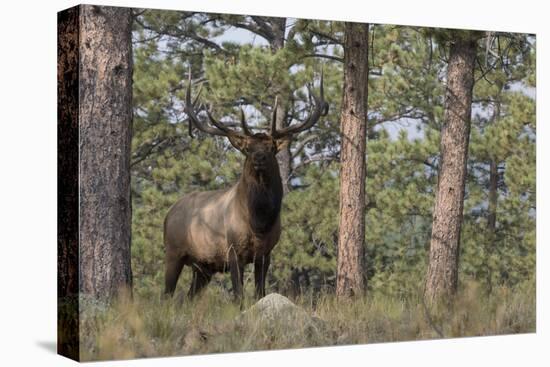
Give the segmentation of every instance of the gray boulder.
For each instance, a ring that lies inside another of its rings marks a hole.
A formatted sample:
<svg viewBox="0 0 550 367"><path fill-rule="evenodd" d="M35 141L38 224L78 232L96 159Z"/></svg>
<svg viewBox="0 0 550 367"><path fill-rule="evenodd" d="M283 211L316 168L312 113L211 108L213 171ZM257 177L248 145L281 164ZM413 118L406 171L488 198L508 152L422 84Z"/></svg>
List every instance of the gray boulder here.
<svg viewBox="0 0 550 367"><path fill-rule="evenodd" d="M206 350L217 352L262 350L269 349L300 348L327 345L333 345L335 339L331 335L324 321L317 317L310 315L307 311L296 305L287 298L279 294L274 293L266 296L241 313L235 318L225 323L217 323L215 327L211 325L204 329L190 330L182 339L182 351L187 354L200 353ZM205 349L206 344L210 346Z"/></svg>
<svg viewBox="0 0 550 367"><path fill-rule="evenodd" d="M284 334L288 337L311 337L315 339L323 339L326 327L324 321L317 317L311 315L303 309L295 304L287 298L277 293L272 293L261 299L239 316L237 322L243 327L249 327L260 328L266 332L277 334Z"/></svg>
<svg viewBox="0 0 550 367"><path fill-rule="evenodd" d="M241 315L247 317L259 317L267 321L274 321L289 318L299 318L308 319L309 315L301 308L297 306L287 298L277 293L271 293L258 301Z"/></svg>

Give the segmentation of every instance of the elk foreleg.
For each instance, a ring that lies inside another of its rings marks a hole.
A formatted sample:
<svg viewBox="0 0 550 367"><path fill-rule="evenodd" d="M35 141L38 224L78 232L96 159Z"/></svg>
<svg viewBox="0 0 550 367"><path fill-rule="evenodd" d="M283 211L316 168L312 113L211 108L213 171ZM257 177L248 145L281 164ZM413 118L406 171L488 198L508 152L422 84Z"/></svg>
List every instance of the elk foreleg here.
<svg viewBox="0 0 550 367"><path fill-rule="evenodd" d="M184 258L166 256L165 261L166 265L165 274L165 295L172 296L175 290L177 283L179 277L183 268L185 260Z"/></svg>
<svg viewBox="0 0 550 367"><path fill-rule="evenodd" d="M256 295L257 299L265 297L265 286L266 276L270 263L270 255L268 254L259 258L255 260L254 265L255 287Z"/></svg>
<svg viewBox="0 0 550 367"><path fill-rule="evenodd" d="M242 306L243 294L243 275L244 267L239 264L238 257L236 253L232 247L229 253L229 266L235 302L240 302Z"/></svg>

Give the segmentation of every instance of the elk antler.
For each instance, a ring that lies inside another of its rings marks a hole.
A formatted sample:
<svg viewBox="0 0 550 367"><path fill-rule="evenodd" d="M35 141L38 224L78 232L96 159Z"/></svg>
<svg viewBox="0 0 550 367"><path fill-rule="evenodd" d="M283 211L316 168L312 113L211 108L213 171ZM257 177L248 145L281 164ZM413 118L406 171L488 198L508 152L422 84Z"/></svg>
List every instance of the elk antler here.
<svg viewBox="0 0 550 367"><path fill-rule="evenodd" d="M185 101L184 111L188 116L190 121L189 128L189 135L193 138L192 131L193 125L203 132L208 134L222 136L252 136L253 134L246 123L245 114L242 108L240 110L240 121L242 132L233 130L214 118L212 112L212 106L206 110L207 115L212 126L205 124L200 120L195 112L195 108L201 92L202 85L194 101L191 100L191 92L192 82L191 73L189 70L189 81ZM278 102L278 97L275 98L275 102L273 108L271 126L271 137L278 139L298 133L308 129L315 125L321 116L325 116L328 112L329 107L324 98L324 85L323 70L321 70L320 87L319 97L314 93L310 84L307 85L309 95L313 97L315 104L313 109L309 116L303 122L277 130L276 126Z"/></svg>
<svg viewBox="0 0 550 367"><path fill-rule="evenodd" d="M279 130L276 130L275 121L276 117L277 97L275 103L271 131L272 138L281 138L301 132L310 128L315 125L321 116L325 116L328 112L329 105L324 99L323 74L323 70L321 70L320 85L320 92L319 96L315 95L313 92L310 84L307 85L308 93L315 99L315 105L313 110L308 117L301 123L295 125L291 125Z"/></svg>
<svg viewBox="0 0 550 367"><path fill-rule="evenodd" d="M195 108L202 89L202 85L194 101L191 100L191 89L192 83L191 72L189 72L189 81L185 101L184 111L188 116L190 121L189 126L189 134L192 138L192 124L201 131L208 134L222 136L236 136L253 135L247 125L244 112L241 107L241 126L244 133L232 130L214 118L212 114L212 107L206 110L209 119L213 126L206 125L199 119L195 111Z"/></svg>
<svg viewBox="0 0 550 367"><path fill-rule="evenodd" d="M241 125L242 129L245 134L246 135L251 136L253 135L249 128L248 127L245 117L245 113L243 109L241 107L240 109Z"/></svg>

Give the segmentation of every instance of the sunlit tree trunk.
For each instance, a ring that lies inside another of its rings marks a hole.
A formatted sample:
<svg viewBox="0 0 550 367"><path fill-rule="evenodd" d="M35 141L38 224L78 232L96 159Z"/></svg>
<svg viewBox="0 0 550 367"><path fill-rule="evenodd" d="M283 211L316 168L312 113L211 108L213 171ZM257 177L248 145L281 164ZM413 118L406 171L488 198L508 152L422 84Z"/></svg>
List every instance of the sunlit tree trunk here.
<svg viewBox="0 0 550 367"><path fill-rule="evenodd" d="M364 266L365 214L366 142L367 119L368 71L368 24L354 23L346 23L344 41L344 81L341 122L340 219L339 225L336 294L340 298L363 294L365 288L366 278Z"/></svg>
<svg viewBox="0 0 550 367"><path fill-rule="evenodd" d="M445 108L444 125L441 132L440 150L441 160L433 218L428 270L426 279L425 298L430 303L452 296L457 291L460 236L463 215L463 211L470 127L472 96L474 80L474 65L476 54L476 39L471 36L460 35L455 36L451 43L447 71L447 84L445 100Z"/></svg>

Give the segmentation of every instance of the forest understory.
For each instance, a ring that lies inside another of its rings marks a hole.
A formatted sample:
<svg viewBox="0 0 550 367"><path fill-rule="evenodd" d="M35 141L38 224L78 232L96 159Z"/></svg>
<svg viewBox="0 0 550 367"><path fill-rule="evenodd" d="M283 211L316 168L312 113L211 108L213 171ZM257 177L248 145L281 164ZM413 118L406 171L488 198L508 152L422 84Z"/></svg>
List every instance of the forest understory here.
<svg viewBox="0 0 550 367"><path fill-rule="evenodd" d="M231 299L231 293L221 288L212 286L192 301L179 299L163 300L159 297L121 297L109 307L94 303L83 303L87 306L81 313L81 357L83 361L151 357L312 347L465 337L488 336L535 332L535 290L533 281L526 281L514 287L496 287L490 295L477 282L469 281L460 289L455 301L447 307L428 311L420 296L397 298L377 293L371 294L345 302L338 302L333 293L305 294L291 300L309 315L320 321L312 327L307 321L287 323L281 320L265 322L260 315L241 321L239 317L243 311ZM244 309L248 309L254 302L252 289L247 289Z"/></svg>

